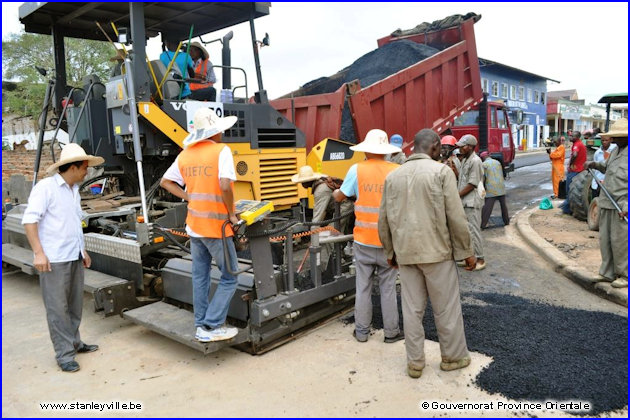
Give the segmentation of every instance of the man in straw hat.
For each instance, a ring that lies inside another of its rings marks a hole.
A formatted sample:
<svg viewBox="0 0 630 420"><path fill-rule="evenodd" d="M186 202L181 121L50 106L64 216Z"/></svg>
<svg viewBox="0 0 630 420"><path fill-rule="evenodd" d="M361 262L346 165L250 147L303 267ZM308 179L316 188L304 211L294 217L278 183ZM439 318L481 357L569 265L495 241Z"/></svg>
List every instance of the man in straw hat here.
<svg viewBox="0 0 630 420"><path fill-rule="evenodd" d="M380 207L378 227L387 260L400 266L401 295L407 357L408 375L414 378L419 378L425 365L423 317L428 298L431 300L442 354L441 370L453 370L465 367L471 362L466 343L460 299L457 269L454 260L465 260L468 271L476 267L472 244L465 216L458 194L456 177L449 167L437 161L440 156L440 137L431 129L423 129L414 136L414 152L401 167L386 178Z"/></svg>
<svg viewBox="0 0 630 420"><path fill-rule="evenodd" d="M367 342L372 318L372 302L371 297L373 282L376 278L379 285L385 339L385 343L392 343L405 338L399 327L399 321L395 285L398 270L388 264L378 233L379 208L381 201L384 182L387 175L400 166L384 159L386 155L401 152L400 148L389 144L387 134L381 129L371 129L362 142L349 148L354 151L365 152L367 160L351 166L341 187L333 193L336 201L340 202L348 197L356 197L355 209L354 246L354 254L356 270L355 323L354 336L358 342Z"/></svg>
<svg viewBox="0 0 630 420"><path fill-rule="evenodd" d="M59 161L49 166L46 171L53 175L38 182L30 194L27 207L22 220L27 238L34 253L34 266L40 273L40 282L50 335L56 355L57 362L63 372L74 372L79 370L80 366L74 359L77 353L95 352L99 346L86 344L80 339L79 326L81 321L83 302L84 267L89 268L92 261L85 249L82 227L82 213L80 204L79 185L86 175L88 166L102 165L104 158L88 155L78 144L69 143L62 150Z"/></svg>
<svg viewBox="0 0 630 420"><path fill-rule="evenodd" d="M324 220L329 216L334 216L334 206L333 191L341 187L343 180L339 178L328 176L318 172L314 172L310 166L306 165L299 168L298 173L291 177L291 181L295 183L299 183L306 189L311 188L314 199L313 216L311 221L316 222ZM342 214L351 210L353 206L351 200L342 200L340 209ZM341 230L345 233L345 228L348 224L349 217L341 220Z"/></svg>
<svg viewBox="0 0 630 420"><path fill-rule="evenodd" d="M232 184L236 179L232 153L227 145L220 143L223 132L233 126L238 118L234 116L220 118L210 108L202 108L196 111L193 120L193 131L184 140L184 149L163 176L160 185L172 194L188 202L188 213L186 221L186 230L190 238L191 247L194 319L196 331L195 338L202 342L226 340L233 338L238 332L236 328L225 325L230 302L237 286L237 276L229 272L236 272L238 268L235 246L232 240L227 241L227 251L229 258L226 262L222 237L222 226L227 219L233 224L239 223L235 213ZM219 284L210 300L209 296L211 264L213 257L222 274ZM233 236L233 230L229 226L226 230L226 236Z"/></svg>
<svg viewBox="0 0 630 420"><path fill-rule="evenodd" d="M477 261L474 271L483 270L486 265L484 255L483 241L481 233L481 219L484 200L478 192L479 184L483 182L484 171L481 160L474 150L478 140L472 134L466 134L460 138L456 145L460 150L462 158L458 181L459 194L462 201L474 247L475 254Z"/></svg>
<svg viewBox="0 0 630 420"><path fill-rule="evenodd" d="M112 67L112 68L110 72L110 77L112 77L123 74L122 73L122 65L125 59L126 55L124 50L122 49L117 49L116 51L116 55L110 58L109 61L117 63Z"/></svg>
<svg viewBox="0 0 630 420"><path fill-rule="evenodd" d="M291 181L295 183L300 183L306 189L311 188L314 200L312 222L318 222L334 217L335 203L332 192L341 186L343 181L339 178L328 176L318 172L314 172L310 166L306 165L299 168L298 173L291 177ZM332 254L333 244L325 244L322 248L322 266L325 271L327 269L329 257ZM351 211L353 207L352 202L347 199L341 202L340 207L341 214L347 213ZM346 233L346 230L349 223L349 216L340 220L340 228L342 233ZM312 231L321 227L319 226L313 226Z"/></svg>
<svg viewBox="0 0 630 420"><path fill-rule="evenodd" d="M198 42L194 42L190 44L190 55L193 60L193 66L195 75L195 79L200 79L202 83L190 83L190 88L192 92L191 98L196 99L207 97L209 101L216 101L216 91L213 86L216 81L216 76L212 64L209 59L209 54L205 48Z"/></svg>
<svg viewBox="0 0 630 420"><path fill-rule="evenodd" d="M600 162L588 162L587 167L605 173L604 186L622 211L618 211L613 203L605 193L600 193L598 201L599 217L600 249L602 260L599 272L601 281L611 282L613 287L622 288L628 286L628 262L627 258L628 238L628 224L622 219L628 215L628 120L624 118L616 121L608 132L600 134L602 138L610 138L617 147L611 153L607 160Z"/></svg>

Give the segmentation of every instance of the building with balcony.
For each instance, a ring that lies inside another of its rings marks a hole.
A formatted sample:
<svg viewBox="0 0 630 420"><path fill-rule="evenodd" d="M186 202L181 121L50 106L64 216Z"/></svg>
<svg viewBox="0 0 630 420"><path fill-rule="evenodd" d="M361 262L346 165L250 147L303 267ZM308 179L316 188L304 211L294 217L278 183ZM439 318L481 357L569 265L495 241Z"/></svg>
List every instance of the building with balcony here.
<svg viewBox="0 0 630 420"><path fill-rule="evenodd" d="M547 122L547 81L559 82L555 80L496 62L487 59L479 58L482 89L488 93L489 100L503 102L507 104L510 109L510 120L512 127L515 146L521 149L543 147L542 142L549 137L549 126Z"/></svg>
<svg viewBox="0 0 630 420"><path fill-rule="evenodd" d="M598 128L602 131L605 131L606 114L606 104L585 104L586 101L579 99L578 91L574 90L553 91L548 92L547 113L547 123L550 128L550 136L561 135L566 135L568 130L579 131L583 133ZM613 122L627 114L627 103L624 110L624 106L619 105L611 109L610 120Z"/></svg>

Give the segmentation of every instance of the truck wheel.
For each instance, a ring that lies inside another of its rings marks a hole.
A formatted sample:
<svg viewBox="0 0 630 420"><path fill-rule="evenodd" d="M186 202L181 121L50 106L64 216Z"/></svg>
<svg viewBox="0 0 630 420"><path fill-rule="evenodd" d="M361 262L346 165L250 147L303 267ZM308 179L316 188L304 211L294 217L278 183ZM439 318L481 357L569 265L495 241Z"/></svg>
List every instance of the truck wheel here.
<svg viewBox="0 0 630 420"><path fill-rule="evenodd" d="M582 221L586 221L589 207L592 196L591 186L592 176L588 171L583 171L573 178L571 182L569 194L569 203L573 216Z"/></svg>
<svg viewBox="0 0 630 420"><path fill-rule="evenodd" d="M587 220L589 229L595 231L599 231L599 215L598 196L591 201L588 211Z"/></svg>

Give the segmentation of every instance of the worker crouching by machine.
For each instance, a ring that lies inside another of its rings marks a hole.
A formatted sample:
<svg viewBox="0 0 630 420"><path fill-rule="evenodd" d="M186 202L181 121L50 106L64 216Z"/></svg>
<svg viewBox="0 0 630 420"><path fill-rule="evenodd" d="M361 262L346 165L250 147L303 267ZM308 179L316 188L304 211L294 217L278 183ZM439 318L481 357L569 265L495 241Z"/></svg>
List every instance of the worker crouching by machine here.
<svg viewBox="0 0 630 420"><path fill-rule="evenodd" d="M310 166L306 165L299 168L298 173L292 176L291 180L295 183L299 183L306 189L310 188L313 196L313 211L312 222L322 222L323 220L332 218L335 214L336 203L333 197L333 191L341 187L343 180L339 178L326 175L318 172L314 172ZM352 214L354 209L352 201L348 199L344 199L339 205L340 213L344 215ZM328 244L322 248L322 258L324 271L328 268L329 259L332 254L332 244ZM344 234L348 233L348 226L350 222L350 217L343 217L340 222L340 232ZM320 226L313 225L311 229L316 229Z"/></svg>

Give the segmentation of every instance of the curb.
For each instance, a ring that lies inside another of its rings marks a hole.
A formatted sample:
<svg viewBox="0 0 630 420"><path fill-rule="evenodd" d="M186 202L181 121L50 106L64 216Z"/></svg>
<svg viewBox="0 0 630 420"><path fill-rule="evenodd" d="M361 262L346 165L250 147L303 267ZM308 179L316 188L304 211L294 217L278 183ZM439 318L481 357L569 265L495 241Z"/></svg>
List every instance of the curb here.
<svg viewBox="0 0 630 420"><path fill-rule="evenodd" d="M587 290L618 304L628 308L628 297L617 289L612 287L609 282L597 282L598 275L588 272L567 257L554 246L549 243L538 234L531 226L529 220L531 215L535 213L538 208L533 208L518 215L516 221L516 226L518 231L525 241L539 254L546 260L554 266L554 271L560 273Z"/></svg>

